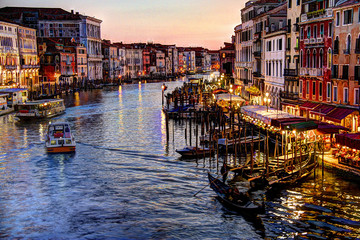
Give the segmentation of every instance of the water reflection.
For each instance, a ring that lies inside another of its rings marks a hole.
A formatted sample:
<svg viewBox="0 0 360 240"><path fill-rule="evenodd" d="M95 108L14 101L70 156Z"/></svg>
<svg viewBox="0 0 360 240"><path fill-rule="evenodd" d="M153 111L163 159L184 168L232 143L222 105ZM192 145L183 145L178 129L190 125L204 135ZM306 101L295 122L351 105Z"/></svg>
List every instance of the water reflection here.
<svg viewBox="0 0 360 240"><path fill-rule="evenodd" d="M50 121L69 121L78 143L76 154L70 155L58 154L50 155L46 154L43 141L48 121L25 124L14 123L10 118L1 118L0 139L0 236L6 238L32 238L36 239L51 238L78 239L89 238L93 239L112 238L137 239L161 238L172 239L223 239L300 238L304 239L319 238L336 238L355 237L360 234L359 228L360 210L360 189L357 182L345 180L333 173L325 171L324 181L320 170L313 176L297 186L266 196L266 213L257 221L251 221L229 210L216 200L215 193L207 186L206 171L217 172L224 158L220 156L218 162L216 157L187 161L181 160L174 149L186 146L184 133L188 125L184 122L169 121L170 141L166 143L165 115L161 112L161 83L147 83L83 92L66 97L67 113ZM169 91L182 84L178 82L167 83ZM227 159L233 162L240 161L232 156ZM204 188L197 197L193 197L194 193ZM191 142L195 144L195 133Z"/></svg>

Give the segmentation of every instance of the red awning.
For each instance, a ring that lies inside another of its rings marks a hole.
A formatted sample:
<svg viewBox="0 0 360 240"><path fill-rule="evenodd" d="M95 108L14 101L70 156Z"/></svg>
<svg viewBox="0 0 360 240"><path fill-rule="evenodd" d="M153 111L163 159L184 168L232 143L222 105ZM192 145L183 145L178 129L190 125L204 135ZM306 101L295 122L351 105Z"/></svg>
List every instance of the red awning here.
<svg viewBox="0 0 360 240"><path fill-rule="evenodd" d="M319 105L315 107L315 108L310 111L311 114L324 115L328 114L330 112L335 109L335 107L330 105L320 104Z"/></svg>
<svg viewBox="0 0 360 240"><path fill-rule="evenodd" d="M334 134L334 133L338 134L340 130L347 131L349 131L349 129L345 127L337 125L327 123L323 122L318 122L318 129L317 129L320 133L327 134Z"/></svg>
<svg viewBox="0 0 360 240"><path fill-rule="evenodd" d="M301 106L300 104L300 109L305 109L309 110L314 109L317 105L318 107L319 103L311 102L307 102L303 103Z"/></svg>
<svg viewBox="0 0 360 240"><path fill-rule="evenodd" d="M283 125L288 123L289 124L296 122L300 122L305 121L307 120L304 118L299 117L295 117L293 118L283 118L275 119L271 119L271 125L275 127L279 127L283 126Z"/></svg>
<svg viewBox="0 0 360 240"><path fill-rule="evenodd" d="M354 133L352 134L340 134L336 136L336 142L344 146L346 146L350 148L354 148L355 149L360 150L360 133Z"/></svg>
<svg viewBox="0 0 360 240"><path fill-rule="evenodd" d="M336 122L341 123L341 120L348 116L350 114L357 110L354 109L342 108L336 108L325 116L325 119Z"/></svg>

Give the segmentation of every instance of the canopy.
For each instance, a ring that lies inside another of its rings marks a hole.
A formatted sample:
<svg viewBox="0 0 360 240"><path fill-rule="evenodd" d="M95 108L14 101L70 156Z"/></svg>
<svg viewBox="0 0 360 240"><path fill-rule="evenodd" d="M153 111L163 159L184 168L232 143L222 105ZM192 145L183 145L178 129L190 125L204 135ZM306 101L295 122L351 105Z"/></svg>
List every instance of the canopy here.
<svg viewBox="0 0 360 240"><path fill-rule="evenodd" d="M350 114L357 110L354 109L344 108L337 108L335 109L325 116L325 119L336 122L341 123L341 120L348 116Z"/></svg>
<svg viewBox="0 0 360 240"><path fill-rule="evenodd" d="M245 102L245 100L241 97L237 95L234 95L227 93L216 94L216 99L219 100L230 101L230 100L235 102L236 101L241 101Z"/></svg>
<svg viewBox="0 0 360 240"><path fill-rule="evenodd" d="M295 116L283 111L274 109L272 108L267 108L266 106L260 105L251 105L247 106L243 106L241 109L241 112L251 117L262 121L265 123L270 125L273 119L293 118L295 117Z"/></svg>
<svg viewBox="0 0 360 240"><path fill-rule="evenodd" d="M323 104L319 104L319 105L314 108L315 109L310 110L310 113L313 114L321 115L325 115L329 113L333 110L335 109L335 107L330 105Z"/></svg>
<svg viewBox="0 0 360 240"><path fill-rule="evenodd" d="M324 122L318 122L318 127L317 131L323 134L338 134L340 130L347 131L349 131L349 129L345 127L337 125L331 124Z"/></svg>
<svg viewBox="0 0 360 240"><path fill-rule="evenodd" d="M306 102L301 105L300 106L301 109L313 109L319 105L319 103L310 102Z"/></svg>
<svg viewBox="0 0 360 240"><path fill-rule="evenodd" d="M302 122L290 124L284 128L287 130L291 130L302 131L306 131L314 129L317 129L318 125L313 121L309 121L305 122Z"/></svg>
<svg viewBox="0 0 360 240"><path fill-rule="evenodd" d="M336 142L344 146L346 146L350 148L354 148L355 149L360 150L360 133L355 133L349 134L349 133L347 134L340 134L336 136Z"/></svg>

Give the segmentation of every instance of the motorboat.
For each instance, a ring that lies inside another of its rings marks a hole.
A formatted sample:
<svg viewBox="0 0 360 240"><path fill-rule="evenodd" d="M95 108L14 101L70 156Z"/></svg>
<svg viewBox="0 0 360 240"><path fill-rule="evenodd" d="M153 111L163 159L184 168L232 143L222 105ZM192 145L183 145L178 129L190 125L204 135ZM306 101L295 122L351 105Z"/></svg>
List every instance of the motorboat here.
<svg viewBox="0 0 360 240"><path fill-rule="evenodd" d="M51 123L48 127L48 131L46 137L45 145L48 153L68 153L75 152L76 148L76 142L74 138L74 136L71 131L69 123L65 122L58 122L54 123Z"/></svg>

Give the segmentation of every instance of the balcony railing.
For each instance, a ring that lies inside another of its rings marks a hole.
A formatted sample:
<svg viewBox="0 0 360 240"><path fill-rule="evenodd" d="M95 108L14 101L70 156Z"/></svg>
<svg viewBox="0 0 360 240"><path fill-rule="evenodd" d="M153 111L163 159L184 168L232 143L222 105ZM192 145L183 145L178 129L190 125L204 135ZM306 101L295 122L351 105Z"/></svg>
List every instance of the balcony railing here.
<svg viewBox="0 0 360 240"><path fill-rule="evenodd" d="M323 69L319 68L300 68L300 75L318 76L323 76Z"/></svg>
<svg viewBox="0 0 360 240"><path fill-rule="evenodd" d="M316 19L323 18L328 18L333 16L333 14L332 9L322 9L315 11L306 13L301 15L301 22L304 22Z"/></svg>
<svg viewBox="0 0 360 240"><path fill-rule="evenodd" d="M21 66L23 69L36 68L40 68L40 65L21 65Z"/></svg>
<svg viewBox="0 0 360 240"><path fill-rule="evenodd" d="M18 67L15 65L5 65L5 68L9 70L14 70Z"/></svg>
<svg viewBox="0 0 360 240"><path fill-rule="evenodd" d="M282 92L284 91L280 92L280 97L284 99L294 100L298 100L299 98L299 93L293 92Z"/></svg>
<svg viewBox="0 0 360 240"><path fill-rule="evenodd" d="M296 69L284 69L284 76L296 76L294 77L298 76L298 70Z"/></svg>
<svg viewBox="0 0 360 240"><path fill-rule="evenodd" d="M319 37L316 39L316 43L323 43L324 39L323 41L323 37Z"/></svg>

